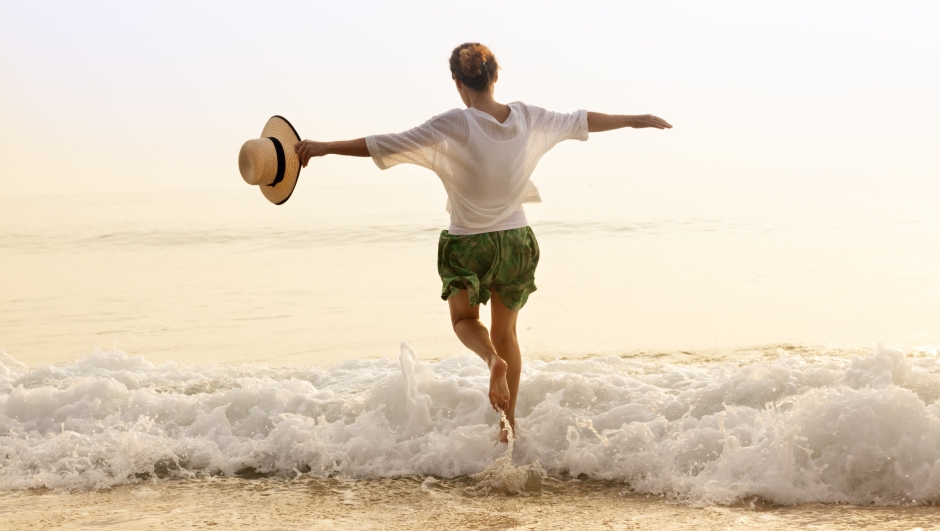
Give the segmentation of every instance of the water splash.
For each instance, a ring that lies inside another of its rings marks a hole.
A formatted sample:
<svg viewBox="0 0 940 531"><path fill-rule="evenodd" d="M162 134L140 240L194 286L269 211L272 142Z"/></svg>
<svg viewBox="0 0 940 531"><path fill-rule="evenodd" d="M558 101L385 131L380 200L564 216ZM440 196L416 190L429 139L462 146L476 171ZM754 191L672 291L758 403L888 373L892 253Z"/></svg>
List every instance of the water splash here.
<svg viewBox="0 0 940 531"><path fill-rule="evenodd" d="M542 480L547 476L538 461L527 465L516 466L513 461L513 453L515 442L514 431L504 411L499 410L501 417L501 424L507 431L507 446L505 451L482 471L470 476L473 484L465 490L469 495L486 495L491 493L514 494L526 494L540 491Z"/></svg>
<svg viewBox="0 0 940 531"><path fill-rule="evenodd" d="M940 360L930 351L908 353L882 348L849 358L810 352L745 362L670 364L655 360L610 356L570 361L526 361L516 411L517 427L507 446L494 443L500 418L486 399L490 372L475 356L462 355L426 364L403 344L401 359L351 360L329 368L295 367L155 364L117 352L100 352L67 365L29 367L0 352L0 490L100 488L157 479L213 476L378 478L413 475L466 479L472 494L539 492L561 477L621 482L633 490L696 503L728 504L755 497L782 504L829 502L879 505L940 502Z"/></svg>

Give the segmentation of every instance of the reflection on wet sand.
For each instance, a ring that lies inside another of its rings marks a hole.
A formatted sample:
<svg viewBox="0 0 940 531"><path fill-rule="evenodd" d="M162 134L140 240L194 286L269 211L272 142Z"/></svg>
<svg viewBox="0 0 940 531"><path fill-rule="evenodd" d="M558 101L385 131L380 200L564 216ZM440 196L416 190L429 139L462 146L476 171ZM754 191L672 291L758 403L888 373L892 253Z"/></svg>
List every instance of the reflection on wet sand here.
<svg viewBox="0 0 940 531"><path fill-rule="evenodd" d="M657 497L632 494L621 485L606 482L546 479L537 490L520 495L490 494L486 496L469 495L470 478L450 480L411 476L360 481L333 479L305 479L293 481L263 479L209 478L199 481L167 481L124 486L106 490L63 494L47 490L0 494L0 512L8 531L38 528L73 529L311 529L315 530L406 529L488 529L707 530L732 529L784 530L803 528L827 530L905 530L934 527L940 514L935 506L871 507L813 504L787 507L770 505L756 499L731 507L695 507Z"/></svg>

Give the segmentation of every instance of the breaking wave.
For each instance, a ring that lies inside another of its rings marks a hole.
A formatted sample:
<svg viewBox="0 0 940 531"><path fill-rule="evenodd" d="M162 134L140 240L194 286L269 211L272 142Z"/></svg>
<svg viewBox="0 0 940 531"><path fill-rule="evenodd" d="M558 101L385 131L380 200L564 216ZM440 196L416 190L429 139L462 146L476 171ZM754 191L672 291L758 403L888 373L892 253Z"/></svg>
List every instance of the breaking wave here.
<svg viewBox="0 0 940 531"><path fill-rule="evenodd" d="M827 502L881 505L940 502L940 366L935 353L909 354L881 347L861 356L783 356L767 362L675 364L613 356L571 361L526 361L517 409L517 437L511 457L492 467L507 448L497 443L498 415L489 408L485 392L488 379L484 364L469 354L425 364L403 343L400 359L350 360L331 367L300 367L157 364L116 351L98 352L68 365L27 367L0 350L0 490L100 488L158 478L192 478L206 475L299 477L303 475L369 478L416 474L437 477L486 476L493 485L495 472L531 483L534 474L622 482L627 489L695 503L731 504L755 496L780 504Z"/></svg>

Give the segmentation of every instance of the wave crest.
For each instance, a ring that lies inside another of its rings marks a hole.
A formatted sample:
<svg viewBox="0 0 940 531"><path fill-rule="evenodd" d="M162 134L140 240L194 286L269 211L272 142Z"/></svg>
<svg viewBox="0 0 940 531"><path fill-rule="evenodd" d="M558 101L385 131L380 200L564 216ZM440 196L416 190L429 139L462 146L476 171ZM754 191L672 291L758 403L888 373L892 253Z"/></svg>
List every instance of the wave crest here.
<svg viewBox="0 0 940 531"><path fill-rule="evenodd" d="M328 368L296 367L153 364L117 351L98 352L68 365L27 367L0 351L0 490L101 488L153 478L189 478L207 475L296 477L302 475L368 478L418 474L449 478L478 474L500 457L506 447L497 443L498 417L489 407L485 393L488 377L484 364L466 354L425 364L403 343L400 359L352 360ZM575 361L527 361L517 408L518 436L509 466L501 460L501 469L509 475L534 470L541 475L620 481L634 491L659 494L690 502L730 504L752 496L783 504L830 502L883 505L940 501L940 365L934 355L914 356L882 347L850 359L828 356L781 357L771 362L673 365L647 360L611 356Z"/></svg>

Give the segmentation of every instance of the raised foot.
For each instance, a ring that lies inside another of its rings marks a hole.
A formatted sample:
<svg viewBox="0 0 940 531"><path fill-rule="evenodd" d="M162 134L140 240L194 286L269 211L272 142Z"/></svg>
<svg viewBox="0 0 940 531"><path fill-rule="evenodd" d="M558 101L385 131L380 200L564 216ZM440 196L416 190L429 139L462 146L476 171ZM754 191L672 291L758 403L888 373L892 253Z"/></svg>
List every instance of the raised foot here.
<svg viewBox="0 0 940 531"><path fill-rule="evenodd" d="M492 407L499 411L506 411L508 408L510 396L506 375L508 368L507 362L498 357L494 356L494 360L490 363L491 376L490 380L489 397Z"/></svg>

